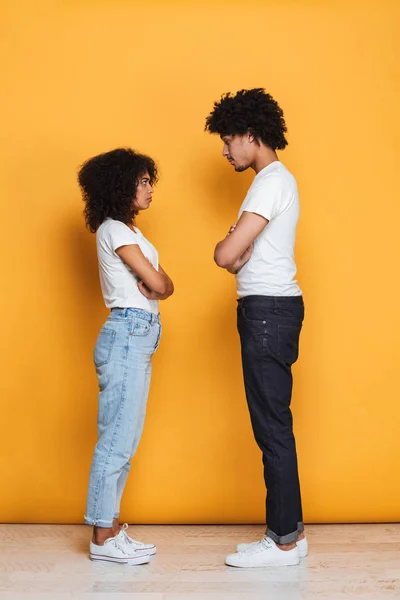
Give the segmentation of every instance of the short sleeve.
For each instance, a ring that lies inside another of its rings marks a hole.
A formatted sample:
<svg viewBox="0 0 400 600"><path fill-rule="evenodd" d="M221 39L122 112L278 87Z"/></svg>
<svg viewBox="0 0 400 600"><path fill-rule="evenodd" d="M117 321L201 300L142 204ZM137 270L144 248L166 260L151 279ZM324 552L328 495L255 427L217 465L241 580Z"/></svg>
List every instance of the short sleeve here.
<svg viewBox="0 0 400 600"><path fill-rule="evenodd" d="M121 222L117 221L112 221L108 227L108 239L111 250L114 252L120 247L125 245L129 245L138 244L138 237L128 226Z"/></svg>
<svg viewBox="0 0 400 600"><path fill-rule="evenodd" d="M270 176L257 183L250 189L243 207L243 211L252 212L261 215L269 221L279 214L281 212L282 190L282 183L278 177Z"/></svg>

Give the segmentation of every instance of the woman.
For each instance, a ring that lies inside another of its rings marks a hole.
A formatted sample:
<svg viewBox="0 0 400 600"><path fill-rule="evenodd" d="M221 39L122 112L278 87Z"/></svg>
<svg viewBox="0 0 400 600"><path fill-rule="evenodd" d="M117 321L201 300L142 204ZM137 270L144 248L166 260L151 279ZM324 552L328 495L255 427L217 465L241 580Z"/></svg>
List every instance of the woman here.
<svg viewBox="0 0 400 600"><path fill-rule="evenodd" d="M151 359L158 346L161 334L158 302L172 295L174 288L171 280L158 263L158 252L135 225L135 218L138 213L149 208L152 201L153 187L158 178L156 165L153 160L130 149L117 149L91 158L81 167L78 177L85 204L84 212L87 228L96 235L101 287L106 306L111 309L110 315L100 331L94 351L94 359L99 386L98 435L91 468L85 523L94 525L93 536L90 546L90 559L131 564L145 564L156 551L155 545L139 543L126 534L127 525L119 526L120 503L130 467L130 458L135 454L142 432L151 374Z"/></svg>

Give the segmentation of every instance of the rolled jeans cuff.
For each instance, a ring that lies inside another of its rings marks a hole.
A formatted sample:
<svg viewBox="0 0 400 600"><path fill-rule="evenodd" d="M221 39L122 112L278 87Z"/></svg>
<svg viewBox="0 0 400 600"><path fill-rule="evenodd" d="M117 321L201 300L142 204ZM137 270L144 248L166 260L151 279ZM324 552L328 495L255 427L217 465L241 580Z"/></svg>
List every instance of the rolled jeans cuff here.
<svg viewBox="0 0 400 600"><path fill-rule="evenodd" d="M289 544L297 541L300 533L304 532L304 523L299 521L298 525L297 530L291 533L281 536L278 535L270 529L268 527L266 531L266 536L273 540L276 543L281 545L285 544Z"/></svg>
<svg viewBox="0 0 400 600"><path fill-rule="evenodd" d="M85 515L84 520L85 524L100 527L107 528L111 528L113 524L113 521L109 521L97 519L92 519L86 516Z"/></svg>

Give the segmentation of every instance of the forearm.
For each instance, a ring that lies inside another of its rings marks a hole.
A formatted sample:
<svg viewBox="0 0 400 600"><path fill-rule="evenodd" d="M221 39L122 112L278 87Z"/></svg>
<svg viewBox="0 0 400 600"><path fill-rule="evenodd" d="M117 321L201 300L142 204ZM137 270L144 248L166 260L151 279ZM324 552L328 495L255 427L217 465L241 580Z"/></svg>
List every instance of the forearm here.
<svg viewBox="0 0 400 600"><path fill-rule="evenodd" d="M165 293L161 295L162 294L157 294L158 299L161 300L165 300L171 296L174 292L174 288L172 280L168 277L168 280L167 289Z"/></svg>
<svg viewBox="0 0 400 600"><path fill-rule="evenodd" d="M238 252L231 248L228 252L225 251L226 241L225 239L217 244L214 253L214 260L218 266L222 268L227 270L231 273L235 273L239 271L242 267L250 258L252 251L252 244L244 250L240 250L241 253L238 257Z"/></svg>
<svg viewBox="0 0 400 600"><path fill-rule="evenodd" d="M247 262L248 262L249 258L246 254L246 253L243 255L237 260L234 264L226 266L225 269L226 270L230 273L236 275Z"/></svg>
<svg viewBox="0 0 400 600"><path fill-rule="evenodd" d="M172 280L168 276L165 272L161 271L163 276L165 277L166 284L163 292L158 292L153 289L142 281L138 281L138 286L141 293L146 297L151 300L165 300L171 296L174 292L174 288Z"/></svg>
<svg viewBox="0 0 400 600"><path fill-rule="evenodd" d="M162 293L159 297L160 300L164 300L170 297L174 292L174 287L173 283L171 279L161 266L160 264L158 268L158 269L160 273L164 275L166 277L167 281L167 289L163 295Z"/></svg>
<svg viewBox="0 0 400 600"><path fill-rule="evenodd" d="M225 270L230 273L234 275L236 275L240 269L241 268L235 265L234 265L229 267L228 268L227 266Z"/></svg>

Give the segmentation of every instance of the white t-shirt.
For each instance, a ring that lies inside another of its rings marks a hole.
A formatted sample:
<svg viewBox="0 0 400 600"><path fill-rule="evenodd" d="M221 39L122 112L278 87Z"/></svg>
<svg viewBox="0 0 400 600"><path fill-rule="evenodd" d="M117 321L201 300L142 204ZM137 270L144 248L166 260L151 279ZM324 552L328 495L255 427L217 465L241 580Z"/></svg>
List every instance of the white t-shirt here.
<svg viewBox="0 0 400 600"><path fill-rule="evenodd" d="M239 297L254 295L279 296L298 296L302 293L295 279L296 269L294 258L294 251L296 228L299 215L299 203L297 187L295 179L292 175L280 161L275 161L260 171L256 176L239 211L239 219L244 211L256 213L268 219L269 223L255 240L253 252L250 259L242 268L236 276L237 280L237 292Z"/></svg>
<svg viewBox="0 0 400 600"><path fill-rule="evenodd" d="M135 233L126 225L119 221L108 218L100 225L96 233L96 237L99 266L101 287L105 303L108 308L118 307L123 308L139 308L152 313L158 314L158 300L149 300L140 292L137 285L139 278L122 260L115 252L119 247L126 245L137 244L145 256L149 259L156 270L158 270L158 254L155 248L135 226Z"/></svg>

